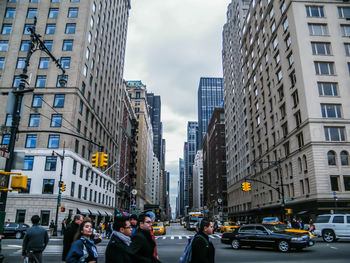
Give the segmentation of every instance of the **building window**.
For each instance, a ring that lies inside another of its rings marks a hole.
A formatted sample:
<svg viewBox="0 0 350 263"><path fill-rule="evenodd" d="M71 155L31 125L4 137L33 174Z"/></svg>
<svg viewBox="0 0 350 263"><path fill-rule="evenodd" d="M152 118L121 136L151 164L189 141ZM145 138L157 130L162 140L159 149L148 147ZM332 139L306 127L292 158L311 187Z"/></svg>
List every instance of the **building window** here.
<svg viewBox="0 0 350 263"><path fill-rule="evenodd" d="M78 190L78 198L81 199L82 189L82 185L79 185Z"/></svg>
<svg viewBox="0 0 350 263"><path fill-rule="evenodd" d="M349 37L350 35L350 25L341 25L341 30L343 38L344 37Z"/></svg>
<svg viewBox="0 0 350 263"><path fill-rule="evenodd" d="M6 116L5 123L6 128L7 127L11 127L12 125L12 114L7 114Z"/></svg>
<svg viewBox="0 0 350 263"><path fill-rule="evenodd" d="M318 83L318 87L319 95L322 96L338 96L338 92L337 83L319 82Z"/></svg>
<svg viewBox="0 0 350 263"><path fill-rule="evenodd" d="M29 45L30 41L28 40L22 40L20 48L20 51L28 51L30 47L30 43Z"/></svg>
<svg viewBox="0 0 350 263"><path fill-rule="evenodd" d="M4 57L0 57L0 70L4 69L5 59Z"/></svg>
<svg viewBox="0 0 350 263"><path fill-rule="evenodd" d="M35 87L38 88L44 88L46 86L46 82L47 76L43 75L38 75L36 79L36 82Z"/></svg>
<svg viewBox="0 0 350 263"><path fill-rule="evenodd" d="M90 19L90 27L93 28L94 24L94 20L92 16Z"/></svg>
<svg viewBox="0 0 350 263"><path fill-rule="evenodd" d="M61 127L62 123L62 114L52 114L51 121L51 125L49 126L54 127Z"/></svg>
<svg viewBox="0 0 350 263"><path fill-rule="evenodd" d="M315 70L317 75L334 75L334 63L332 62L314 62Z"/></svg>
<svg viewBox="0 0 350 263"><path fill-rule="evenodd" d="M34 158L34 156L26 156L24 157L23 170L29 170L29 171L33 170Z"/></svg>
<svg viewBox="0 0 350 263"><path fill-rule="evenodd" d="M64 40L63 43L62 50L65 51L72 51L73 45L73 40Z"/></svg>
<svg viewBox="0 0 350 263"><path fill-rule="evenodd" d="M48 69L49 64L50 60L50 59L45 57L41 57L40 60L39 65L39 69Z"/></svg>
<svg viewBox="0 0 350 263"><path fill-rule="evenodd" d="M306 6L306 13L308 17L324 17L324 11L322 6Z"/></svg>
<svg viewBox="0 0 350 263"><path fill-rule="evenodd" d="M69 8L68 13L68 17L71 18L77 18L78 16L78 8L72 7L73 8Z"/></svg>
<svg viewBox="0 0 350 263"><path fill-rule="evenodd" d="M326 141L345 141L345 128L343 127L326 127L324 128L325 136Z"/></svg>
<svg viewBox="0 0 350 263"><path fill-rule="evenodd" d="M45 167L45 171L56 171L57 160L57 156L47 156L46 159Z"/></svg>
<svg viewBox="0 0 350 263"><path fill-rule="evenodd" d="M14 76L13 81L13 82L12 86L15 87L19 87L19 85L21 81L21 77L19 76Z"/></svg>
<svg viewBox="0 0 350 263"><path fill-rule="evenodd" d="M37 8L29 8L27 12L27 18L33 18L37 16Z"/></svg>
<svg viewBox="0 0 350 263"><path fill-rule="evenodd" d="M350 18L350 7L338 7L338 10L339 18Z"/></svg>
<svg viewBox="0 0 350 263"><path fill-rule="evenodd" d="M53 107L62 108L64 107L65 97L65 95L63 94L56 94L54 98L54 100Z"/></svg>
<svg viewBox="0 0 350 263"><path fill-rule="evenodd" d="M36 148L37 136L38 135L34 135L30 134L28 136L27 134L25 148Z"/></svg>
<svg viewBox="0 0 350 263"><path fill-rule="evenodd" d="M30 105L34 108L41 108L42 106L43 94L37 94L33 95L32 105Z"/></svg>
<svg viewBox="0 0 350 263"><path fill-rule="evenodd" d="M330 176L331 191L339 191L339 176Z"/></svg>
<svg viewBox="0 0 350 263"><path fill-rule="evenodd" d="M77 161L75 160L73 160L73 163L72 172L75 176L76 175L77 165Z"/></svg>
<svg viewBox="0 0 350 263"><path fill-rule="evenodd" d="M2 136L2 142L1 143L5 145L8 145L10 141L10 135L8 134L6 134Z"/></svg>
<svg viewBox="0 0 350 263"><path fill-rule="evenodd" d="M33 28L34 26L34 24L25 24L23 32L23 34L31 34L30 28Z"/></svg>
<svg viewBox="0 0 350 263"><path fill-rule="evenodd" d="M340 155L341 161L341 165L344 166L348 166L349 164L349 155L347 151L341 151Z"/></svg>
<svg viewBox="0 0 350 263"><path fill-rule="evenodd" d="M51 40L46 40L44 41L44 45L50 52L52 49L53 41Z"/></svg>
<svg viewBox="0 0 350 263"><path fill-rule="evenodd" d="M3 24L1 33L7 35L11 34L12 28L12 24Z"/></svg>
<svg viewBox="0 0 350 263"><path fill-rule="evenodd" d="M56 24L48 24L47 23L46 28L45 34L55 34L55 32Z"/></svg>
<svg viewBox="0 0 350 263"><path fill-rule="evenodd" d="M75 142L75 149L74 149L77 154L79 150L79 142L77 139Z"/></svg>
<svg viewBox="0 0 350 263"><path fill-rule="evenodd" d="M40 214L40 225L43 226L47 226L49 225L50 215L50 211L48 210L42 210ZM51 0L53 1L55 0Z"/></svg>
<svg viewBox="0 0 350 263"><path fill-rule="evenodd" d="M330 151L327 153L328 161L328 165L335 166L336 164L336 153L334 151Z"/></svg>
<svg viewBox="0 0 350 263"><path fill-rule="evenodd" d="M31 183L31 178L28 178L27 181L27 185L26 189L19 190L18 194L19 193L25 193L29 194L30 193Z"/></svg>
<svg viewBox="0 0 350 263"><path fill-rule="evenodd" d="M26 58L21 58L20 56L17 60L17 63L16 68L19 69L23 69L25 66L25 62Z"/></svg>
<svg viewBox="0 0 350 263"><path fill-rule="evenodd" d="M297 133L298 147L299 149L303 147L304 146L304 142L303 133L302 132L298 134Z"/></svg>
<svg viewBox="0 0 350 263"><path fill-rule="evenodd" d="M319 36L324 36L328 35L328 31L327 26L326 24L308 24L309 32L310 35Z"/></svg>
<svg viewBox="0 0 350 263"><path fill-rule="evenodd" d="M62 0L51 0L51 3L58 3Z"/></svg>
<svg viewBox="0 0 350 263"><path fill-rule="evenodd" d="M65 33L68 34L75 34L75 32L76 24L74 23L67 23L66 26Z"/></svg>
<svg viewBox="0 0 350 263"><path fill-rule="evenodd" d="M83 70L83 74L86 78L87 76L88 68L86 64L85 63Z"/></svg>
<svg viewBox="0 0 350 263"><path fill-rule="evenodd" d="M343 178L344 184L344 190L346 191L350 191L350 176L345 176L344 174ZM349 222L350 217L348 215L347 219L348 217L348 224Z"/></svg>
<svg viewBox="0 0 350 263"><path fill-rule="evenodd" d="M43 179L43 185L42 194L53 194L54 192L54 186L55 180L53 179Z"/></svg>
<svg viewBox="0 0 350 263"><path fill-rule="evenodd" d="M71 182L71 189L70 196L73 197L74 197L75 189L75 182Z"/></svg>
<svg viewBox="0 0 350 263"><path fill-rule="evenodd" d="M323 119L324 118L342 118L341 109L341 105L331 104L321 104L321 110Z"/></svg>
<svg viewBox="0 0 350 263"><path fill-rule="evenodd" d="M13 18L15 17L16 9L17 8L8 8L6 9L5 18Z"/></svg>
<svg viewBox="0 0 350 263"><path fill-rule="evenodd" d="M39 127L40 121L40 114L30 114L29 122L28 127Z"/></svg>
<svg viewBox="0 0 350 263"><path fill-rule="evenodd" d="M8 50L8 40L0 40L0 51L3 52L7 52Z"/></svg>
<svg viewBox="0 0 350 263"><path fill-rule="evenodd" d="M311 42L312 47L312 51L313 55L331 55L330 43L320 42Z"/></svg>
<svg viewBox="0 0 350 263"><path fill-rule="evenodd" d="M70 64L71 58L69 57L62 57L61 60L61 64L64 69L66 69L70 68Z"/></svg>
<svg viewBox="0 0 350 263"><path fill-rule="evenodd" d="M80 2L80 0L70 0L70 2Z"/></svg>
<svg viewBox="0 0 350 263"><path fill-rule="evenodd" d="M50 8L49 11L48 18L57 18L58 16L59 9L57 8Z"/></svg>
<svg viewBox="0 0 350 263"><path fill-rule="evenodd" d="M57 148L59 147L59 143L60 137L59 135L49 135L48 144L48 148Z"/></svg>

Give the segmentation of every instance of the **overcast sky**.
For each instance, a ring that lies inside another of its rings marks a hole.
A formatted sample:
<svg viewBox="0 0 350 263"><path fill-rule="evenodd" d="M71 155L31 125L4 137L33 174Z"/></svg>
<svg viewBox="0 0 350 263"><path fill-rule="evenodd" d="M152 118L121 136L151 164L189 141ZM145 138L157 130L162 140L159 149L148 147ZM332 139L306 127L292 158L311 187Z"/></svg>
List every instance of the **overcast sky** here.
<svg viewBox="0 0 350 263"><path fill-rule="evenodd" d="M141 80L147 87L148 92L152 92L156 95L160 95L162 104L161 117L163 124L163 137L166 141L166 170L170 172L171 204L174 212L177 193L178 169L178 160L183 157L183 145L186 139L187 121L198 121L197 108L197 91L200 77L222 77L222 60L221 56L222 44L222 31L226 18L227 6L231 0L132 0L131 5L126 48L126 57L124 79L129 80Z"/></svg>

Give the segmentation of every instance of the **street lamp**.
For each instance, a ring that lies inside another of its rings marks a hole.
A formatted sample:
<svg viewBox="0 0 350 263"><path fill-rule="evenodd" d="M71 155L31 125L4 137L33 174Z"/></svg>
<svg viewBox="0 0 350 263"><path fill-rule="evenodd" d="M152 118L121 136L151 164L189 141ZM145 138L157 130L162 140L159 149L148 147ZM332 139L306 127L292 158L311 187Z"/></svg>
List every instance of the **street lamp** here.
<svg viewBox="0 0 350 263"><path fill-rule="evenodd" d="M27 73L30 63L30 59L33 53L38 50L45 52L62 72L59 78L59 83L61 87L64 87L66 83L65 77L65 71L60 63L51 53L44 44L40 37L42 36L36 33L36 27L37 19L35 16L33 27L29 27L30 35L29 49L28 49L23 70L20 76L20 82L18 87L12 87L12 93L14 97L12 112L12 122L10 134L10 138L8 147L9 157L6 162L5 169L6 172L10 172L11 170L14 159L14 152L16 137L18 130L20 120L21 116L22 100L25 93L31 92L35 89L25 89L26 87L28 77ZM0 222L4 222L5 216L5 212L7 197L7 192L2 191L0 199ZM9 178L7 178L7 186L9 182Z"/></svg>
<svg viewBox="0 0 350 263"><path fill-rule="evenodd" d="M58 194L56 211L55 224L55 228L53 234L53 236L57 236L58 217L59 208L61 205L62 187L63 165L65 154L65 147L63 147L63 153L62 155L54 151L52 152L52 156L58 155L57 156L60 158L61 162L60 177L58 185Z"/></svg>

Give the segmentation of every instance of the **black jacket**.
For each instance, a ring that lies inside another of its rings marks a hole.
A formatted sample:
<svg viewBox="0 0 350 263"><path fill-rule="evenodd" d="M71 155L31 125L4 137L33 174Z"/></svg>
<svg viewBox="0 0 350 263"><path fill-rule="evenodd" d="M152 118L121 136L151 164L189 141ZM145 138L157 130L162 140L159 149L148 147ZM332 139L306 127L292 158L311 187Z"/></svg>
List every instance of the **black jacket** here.
<svg viewBox="0 0 350 263"><path fill-rule="evenodd" d="M124 243L120 238L113 234L107 246L105 254L105 263L132 263L132 252L131 248Z"/></svg>
<svg viewBox="0 0 350 263"><path fill-rule="evenodd" d="M69 263L77 263L84 262L97 261L98 256L96 247L93 240L89 240L84 237L81 237L81 238L75 241L71 247L70 251L66 257L66 262ZM82 261L82 258L84 258L84 261Z"/></svg>
<svg viewBox="0 0 350 263"><path fill-rule="evenodd" d="M133 255L133 262L136 263L148 263L159 262L158 260L154 258L153 254L154 252L154 248L156 245L151 236L150 232L138 228L132 238L131 246L130 247L132 251Z"/></svg>
<svg viewBox="0 0 350 263"><path fill-rule="evenodd" d="M64 233L63 245L62 260L63 261L65 261L68 253L73 243L74 237L77 232L79 228L79 225L74 222L72 222L67 228Z"/></svg>
<svg viewBox="0 0 350 263"><path fill-rule="evenodd" d="M27 255L28 252L32 250L32 251L37 252L42 252L45 248L47 245L49 241L48 233L47 233L46 229L39 225L33 225L32 227L28 229L25 236L23 240L22 251L22 255Z"/></svg>
<svg viewBox="0 0 350 263"><path fill-rule="evenodd" d="M210 241L208 236L202 232L195 236L192 245L192 258L191 263L214 263L215 261L215 249L211 241Z"/></svg>

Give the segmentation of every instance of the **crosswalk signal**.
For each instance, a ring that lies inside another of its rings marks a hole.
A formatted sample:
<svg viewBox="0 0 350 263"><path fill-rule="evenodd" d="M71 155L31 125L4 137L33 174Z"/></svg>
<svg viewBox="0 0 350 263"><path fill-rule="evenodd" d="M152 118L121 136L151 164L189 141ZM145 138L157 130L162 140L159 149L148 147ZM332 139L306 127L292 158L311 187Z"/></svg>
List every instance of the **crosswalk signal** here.
<svg viewBox="0 0 350 263"><path fill-rule="evenodd" d="M60 210L61 208L61 212L65 212L65 207L61 206Z"/></svg>
<svg viewBox="0 0 350 263"><path fill-rule="evenodd" d="M100 156L100 167L103 168L107 167L108 163L108 154L106 154L102 152Z"/></svg>
<svg viewBox="0 0 350 263"><path fill-rule="evenodd" d="M99 152L95 154L92 154L92 166L97 167L99 167L99 158L100 154Z"/></svg>

